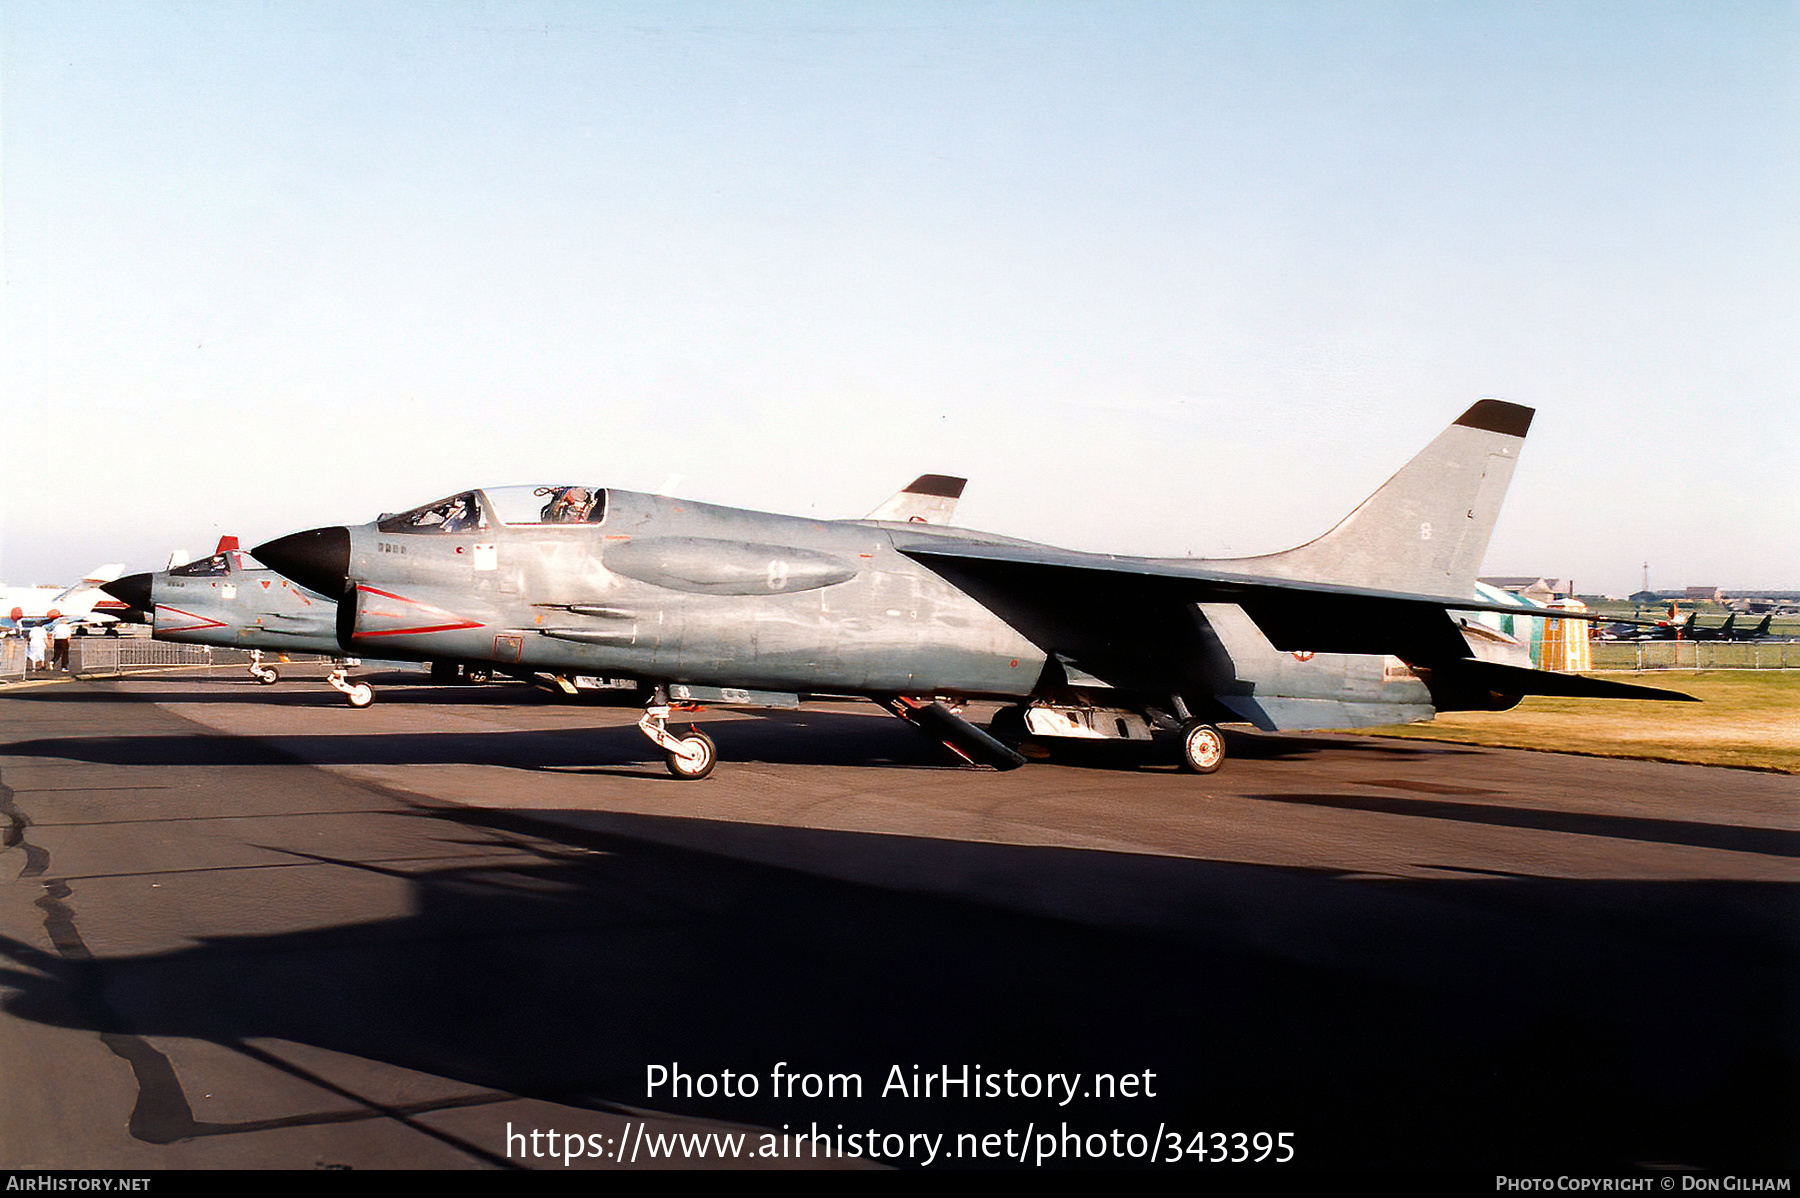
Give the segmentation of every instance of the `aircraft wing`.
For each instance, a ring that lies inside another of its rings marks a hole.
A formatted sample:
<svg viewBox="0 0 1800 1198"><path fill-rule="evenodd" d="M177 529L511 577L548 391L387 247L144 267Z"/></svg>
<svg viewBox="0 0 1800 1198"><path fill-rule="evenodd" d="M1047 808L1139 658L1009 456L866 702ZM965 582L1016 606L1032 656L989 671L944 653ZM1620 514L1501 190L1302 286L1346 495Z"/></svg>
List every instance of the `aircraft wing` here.
<svg viewBox="0 0 1800 1198"><path fill-rule="evenodd" d="M1678 693L1522 668L1498 666L1476 660L1452 611L1495 611L1518 616L1523 608L1454 596L1423 595L1217 571L1198 561L1126 558L1028 545L936 540L897 547L976 599L1043 648L1065 654L1102 678L1129 686L1176 674L1170 655L1205 649L1205 635L1193 632L1189 608L1197 603L1227 603L1240 607L1277 651L1392 656L1456 680L1514 694L1558 694L1597 697L1688 698ZM1528 612L1548 618L1595 618L1590 613Z"/></svg>
<svg viewBox="0 0 1800 1198"><path fill-rule="evenodd" d="M984 601L991 594L1011 608L1070 609L1100 616L1092 604L1111 600L1120 616L1129 620L1133 606L1162 604L1231 603L1242 607L1277 650L1341 653L1413 655L1421 659L1465 657L1471 655L1449 610L1492 611L1520 615L1521 607L1448 596L1431 596L1215 571L1200 562L1128 558L1023 545L942 541L900 546L901 551Z"/></svg>

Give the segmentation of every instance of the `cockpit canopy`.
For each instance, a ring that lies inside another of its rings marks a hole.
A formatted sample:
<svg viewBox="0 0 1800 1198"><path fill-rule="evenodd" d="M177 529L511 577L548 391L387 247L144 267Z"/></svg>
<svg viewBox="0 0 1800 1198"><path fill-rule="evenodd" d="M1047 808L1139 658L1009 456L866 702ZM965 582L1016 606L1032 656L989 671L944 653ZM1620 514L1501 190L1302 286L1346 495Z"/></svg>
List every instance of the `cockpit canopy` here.
<svg viewBox="0 0 1800 1198"><path fill-rule="evenodd" d="M232 572L233 565L230 553L219 553L205 559L173 568L168 571L172 576L187 577L214 577L227 575Z"/></svg>
<svg viewBox="0 0 1800 1198"><path fill-rule="evenodd" d="M604 520L606 493L602 488L572 485L502 487L462 493L403 513L384 516L376 523L380 531L391 533L466 533L484 530L494 522L510 526L529 525L597 524Z"/></svg>
<svg viewBox="0 0 1800 1198"><path fill-rule="evenodd" d="M597 487L556 485L551 486L495 488L484 493L495 513L503 523L511 525L546 524L596 524L602 522L605 511L605 492Z"/></svg>

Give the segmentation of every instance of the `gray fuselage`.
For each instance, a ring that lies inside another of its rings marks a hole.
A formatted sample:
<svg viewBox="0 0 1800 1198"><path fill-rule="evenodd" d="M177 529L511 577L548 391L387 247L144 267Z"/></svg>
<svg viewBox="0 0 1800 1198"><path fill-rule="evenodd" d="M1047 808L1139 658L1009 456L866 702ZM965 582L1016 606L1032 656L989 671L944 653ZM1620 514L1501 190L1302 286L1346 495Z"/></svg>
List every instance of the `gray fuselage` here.
<svg viewBox="0 0 1800 1198"><path fill-rule="evenodd" d="M543 519L509 489L473 493L347 530L347 605L338 630L356 653L477 658L521 669L630 675L652 681L801 693L906 694L1023 699L1083 678L1078 659L1057 659L1061 645L1039 643L901 549L932 542L1026 545L1016 540L935 525L811 520L618 490L600 491L586 519L565 524ZM1432 711L1425 686L1396 662L1373 656L1279 653L1229 604L1189 607L1196 659L1174 671L1158 702L1177 689L1222 715L1270 726L1353 726L1427 718ZM1088 613L1122 640L1134 635L1132 610Z"/></svg>

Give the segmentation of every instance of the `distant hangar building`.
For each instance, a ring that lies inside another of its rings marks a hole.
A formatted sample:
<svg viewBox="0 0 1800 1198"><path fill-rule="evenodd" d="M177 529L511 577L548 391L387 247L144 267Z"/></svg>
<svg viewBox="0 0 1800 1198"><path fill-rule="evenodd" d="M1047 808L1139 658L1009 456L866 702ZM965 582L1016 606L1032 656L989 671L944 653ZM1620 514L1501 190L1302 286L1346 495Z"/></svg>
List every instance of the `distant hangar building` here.
<svg viewBox="0 0 1800 1198"><path fill-rule="evenodd" d="M1572 579L1564 578L1513 576L1481 577L1477 582L1527 598L1539 604L1571 598L1575 594Z"/></svg>

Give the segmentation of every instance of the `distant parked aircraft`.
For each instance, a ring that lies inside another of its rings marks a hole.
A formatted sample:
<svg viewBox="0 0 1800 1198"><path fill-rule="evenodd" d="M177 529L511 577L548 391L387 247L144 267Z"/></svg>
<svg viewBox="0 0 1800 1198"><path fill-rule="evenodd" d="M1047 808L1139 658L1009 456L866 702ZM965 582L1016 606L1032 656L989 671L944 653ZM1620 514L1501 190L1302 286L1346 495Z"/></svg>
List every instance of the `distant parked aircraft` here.
<svg viewBox="0 0 1800 1198"><path fill-rule="evenodd" d="M1758 625L1750 629L1733 629L1729 635L1721 638L1737 642L1753 642L1769 638L1773 615L1769 614L1764 616Z"/></svg>
<svg viewBox="0 0 1800 1198"><path fill-rule="evenodd" d="M6 587L0 590L0 626L13 630L62 619L93 625L111 624L128 612L128 605L103 592L103 584L118 578L125 568L121 562L94 567L81 581L65 588L45 587Z"/></svg>

